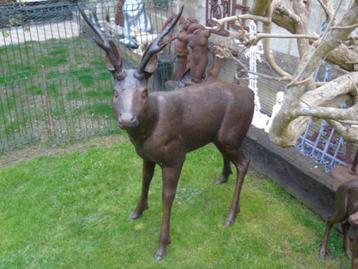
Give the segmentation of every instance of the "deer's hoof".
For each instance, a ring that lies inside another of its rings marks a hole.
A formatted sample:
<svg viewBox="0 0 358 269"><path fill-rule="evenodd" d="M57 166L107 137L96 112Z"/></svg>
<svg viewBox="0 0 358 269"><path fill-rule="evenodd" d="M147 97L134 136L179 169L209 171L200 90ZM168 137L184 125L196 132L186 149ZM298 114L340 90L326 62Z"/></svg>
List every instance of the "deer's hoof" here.
<svg viewBox="0 0 358 269"><path fill-rule="evenodd" d="M136 209L133 212L130 217L131 220L135 220L141 217L142 216L144 211L149 208L148 205L149 204L140 205L142 204L138 205Z"/></svg>
<svg viewBox="0 0 358 269"><path fill-rule="evenodd" d="M231 211L230 212L226 219L224 223L224 227L228 227L232 225L232 223L233 225L236 219L236 216L239 211L239 209L237 212Z"/></svg>
<svg viewBox="0 0 358 269"><path fill-rule="evenodd" d="M325 248L321 247L320 252L320 257L322 258L326 258L328 254L328 253Z"/></svg>
<svg viewBox="0 0 358 269"><path fill-rule="evenodd" d="M166 248L164 246L160 246L156 253L155 258L157 261L161 261L166 255Z"/></svg>
<svg viewBox="0 0 358 269"><path fill-rule="evenodd" d="M136 210L131 214L130 219L131 220L135 220L139 218L143 215L143 211L141 212L140 212Z"/></svg>
<svg viewBox="0 0 358 269"><path fill-rule="evenodd" d="M352 259L353 255L351 250L349 249L350 250L346 250L346 255L351 259Z"/></svg>
<svg viewBox="0 0 358 269"><path fill-rule="evenodd" d="M219 177L215 182L216 185L223 184L223 183L227 183L229 178L222 175L222 176Z"/></svg>
<svg viewBox="0 0 358 269"><path fill-rule="evenodd" d="M232 225L232 223L233 225L235 221L236 220L232 219L227 218L224 223L224 227L226 227L226 228Z"/></svg>

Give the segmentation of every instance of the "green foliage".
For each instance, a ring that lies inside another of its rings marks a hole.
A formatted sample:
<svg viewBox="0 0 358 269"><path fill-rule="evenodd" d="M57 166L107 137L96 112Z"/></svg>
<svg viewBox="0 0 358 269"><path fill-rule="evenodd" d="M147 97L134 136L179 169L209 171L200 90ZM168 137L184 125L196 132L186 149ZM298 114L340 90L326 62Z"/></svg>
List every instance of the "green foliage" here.
<svg viewBox="0 0 358 269"><path fill-rule="evenodd" d="M141 162L130 143L124 142L110 148L100 148L51 157L43 157L0 170L0 268L157 268L240 268L244 269L349 268L350 261L343 255L341 237L334 232L329 243L334 258L323 260L318 257L319 244L326 224L269 179L264 179L253 172L249 173L243 187L240 213L235 224L229 228L223 228L223 222L229 208L234 187L233 175L228 184L214 185L213 180L221 170L221 157L212 146L190 153L184 166L172 215L172 243L168 249L168 256L160 264L153 259L158 243L162 211L161 200L161 174L158 166L150 191L150 209L136 222L127 219L135 205L141 189Z"/></svg>

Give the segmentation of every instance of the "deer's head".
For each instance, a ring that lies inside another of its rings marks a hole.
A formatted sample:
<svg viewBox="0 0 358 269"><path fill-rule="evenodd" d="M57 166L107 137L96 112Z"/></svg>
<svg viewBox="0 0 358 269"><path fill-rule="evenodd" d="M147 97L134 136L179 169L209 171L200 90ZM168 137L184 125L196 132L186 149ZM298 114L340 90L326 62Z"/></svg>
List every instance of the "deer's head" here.
<svg viewBox="0 0 358 269"><path fill-rule="evenodd" d="M113 107L117 117L118 123L121 128L134 128L138 126L144 113L148 99L148 95L147 82L149 78L156 69L158 59L157 54L170 42L161 42L175 26L181 16L183 9L183 5L176 17L169 25L168 24L147 48L143 55L138 69L123 69L122 60L118 49L113 41L107 37L108 35L101 30L96 14L90 13L88 17L81 7L80 10L82 16L86 22L96 35L95 42L106 52L106 62L107 68L112 74L114 79L113 102Z"/></svg>

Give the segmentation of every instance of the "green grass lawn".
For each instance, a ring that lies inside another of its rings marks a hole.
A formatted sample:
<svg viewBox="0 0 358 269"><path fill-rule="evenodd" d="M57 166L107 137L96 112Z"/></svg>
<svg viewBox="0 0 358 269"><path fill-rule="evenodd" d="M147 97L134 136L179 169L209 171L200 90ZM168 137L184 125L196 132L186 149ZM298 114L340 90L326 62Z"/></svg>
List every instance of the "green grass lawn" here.
<svg viewBox="0 0 358 269"><path fill-rule="evenodd" d="M154 256L158 243L161 219L161 176L158 168L152 184L150 195L150 208L138 221L130 221L128 217L135 206L141 187L141 160L135 153L131 144L125 140L109 148L103 147L51 157L41 157L14 165L0 170L0 268L198 268L241 268L245 269L276 268L302 268L306 269L329 268L349 268L350 262L343 254L341 237L334 232L328 245L333 257L324 261L318 257L319 247L325 224L322 220L269 179L263 177L251 170L245 181L241 199L241 211L235 224L229 228L224 228L223 223L230 206L234 184L233 176L228 184L214 185L213 180L221 171L221 158L212 145L188 155L182 174L176 199L173 206L172 223L172 243L168 249L168 256L160 263L155 261Z"/></svg>
<svg viewBox="0 0 358 269"><path fill-rule="evenodd" d="M47 140L52 144L59 144L100 133L105 134L112 132L114 128L112 117L111 99L113 88L113 80L104 63L104 53L91 42L83 37L76 37L65 39L52 39L45 42L27 42L23 44L0 47L0 138L0 153L29 143Z"/></svg>

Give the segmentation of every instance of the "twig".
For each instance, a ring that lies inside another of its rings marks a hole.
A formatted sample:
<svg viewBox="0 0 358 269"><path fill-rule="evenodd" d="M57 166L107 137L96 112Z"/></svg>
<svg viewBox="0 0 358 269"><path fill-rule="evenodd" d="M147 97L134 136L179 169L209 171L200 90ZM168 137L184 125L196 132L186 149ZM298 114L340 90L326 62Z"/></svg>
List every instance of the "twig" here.
<svg viewBox="0 0 358 269"><path fill-rule="evenodd" d="M340 122L347 124L354 125L358 125L358 120L341 120Z"/></svg>
<svg viewBox="0 0 358 269"><path fill-rule="evenodd" d="M335 120L327 120L328 123L335 128L342 137L347 141L353 141L358 139L358 132L357 128L352 128L354 127L348 128L350 127L345 126L339 122ZM354 131L352 130L355 129Z"/></svg>
<svg viewBox="0 0 358 269"><path fill-rule="evenodd" d="M340 8L343 1L344 0L340 0L336 9L335 10L335 11L328 24L323 34L321 39L323 40L326 36L328 32L329 32L332 25L334 21L336 16L337 16L338 11Z"/></svg>
<svg viewBox="0 0 358 269"><path fill-rule="evenodd" d="M331 12L328 8L321 0L317 0L323 9L327 17L327 19L330 19L332 17L332 13Z"/></svg>
<svg viewBox="0 0 358 269"><path fill-rule="evenodd" d="M290 79L291 78L283 77L277 77L264 74L255 72L252 72L247 69L244 63L242 63L242 61L237 58L233 56L231 57L240 64L243 68L245 72L259 76L263 77L264 78L273 80L282 81L289 81Z"/></svg>
<svg viewBox="0 0 358 269"><path fill-rule="evenodd" d="M294 86L302 84L304 84L312 78L311 76L309 77L307 77L307 78L300 81L294 80L290 82L287 86L289 87L290 86Z"/></svg>
<svg viewBox="0 0 358 269"><path fill-rule="evenodd" d="M319 45L315 48L315 51L317 51L320 46L321 46L322 42L326 37L335 18L342 3L342 0L340 0L340 1L336 9L334 14L331 18L327 26L327 27L322 35L320 39L321 41ZM310 63L310 61L307 61L303 68L301 70L295 77L294 80L289 84L296 85L295 83L302 75L304 71L308 66ZM313 52L312 56L314 54Z"/></svg>
<svg viewBox="0 0 358 269"><path fill-rule="evenodd" d="M331 29L347 29L354 28L358 27L358 23L354 24L345 26L332 26Z"/></svg>
<svg viewBox="0 0 358 269"><path fill-rule="evenodd" d="M271 49L271 40L269 39L264 39L263 44L263 48L265 57L267 61L273 70L279 75L283 77L285 77L291 80L292 79L292 75L284 70L279 66L275 60L273 53ZM267 34L271 34L272 24L272 16L274 7L276 4L275 0L274 2L270 3L270 4L267 11L268 22L263 24L263 31Z"/></svg>
<svg viewBox="0 0 358 269"><path fill-rule="evenodd" d="M241 14L243 15L238 15L227 17L220 19L212 18L212 21L221 25L227 22L236 21L234 20L249 19L264 22L268 22L268 19L265 17L248 14Z"/></svg>
<svg viewBox="0 0 358 269"><path fill-rule="evenodd" d="M305 39L309 39L316 40L320 38L318 37L313 35L297 34L272 34L264 33L260 33L255 36L257 36L256 38L258 42L260 39L269 38L288 38Z"/></svg>

